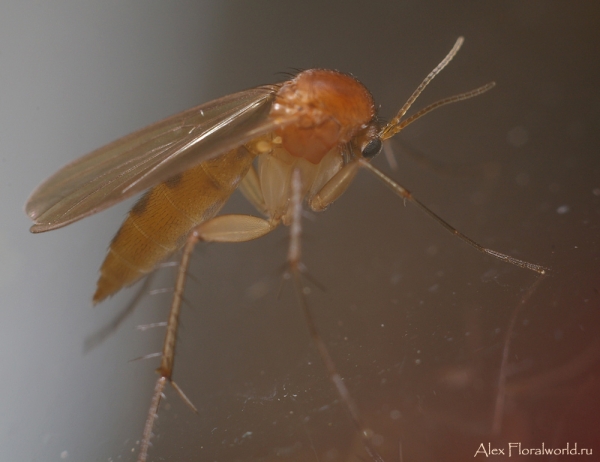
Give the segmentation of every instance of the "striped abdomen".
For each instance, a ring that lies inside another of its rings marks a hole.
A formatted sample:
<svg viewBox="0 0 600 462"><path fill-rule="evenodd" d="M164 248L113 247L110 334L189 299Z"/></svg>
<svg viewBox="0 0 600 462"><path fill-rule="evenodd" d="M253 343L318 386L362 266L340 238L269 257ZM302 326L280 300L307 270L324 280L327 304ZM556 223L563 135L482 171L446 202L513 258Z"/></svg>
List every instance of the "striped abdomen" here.
<svg viewBox="0 0 600 462"><path fill-rule="evenodd" d="M101 275L93 298L94 304L99 302L152 271L156 266L184 244L186 237L193 227L215 216L236 188L247 172L255 156L242 146L214 159L206 161L149 190L135 205L129 213L127 218L111 242L108 253L100 270Z"/></svg>

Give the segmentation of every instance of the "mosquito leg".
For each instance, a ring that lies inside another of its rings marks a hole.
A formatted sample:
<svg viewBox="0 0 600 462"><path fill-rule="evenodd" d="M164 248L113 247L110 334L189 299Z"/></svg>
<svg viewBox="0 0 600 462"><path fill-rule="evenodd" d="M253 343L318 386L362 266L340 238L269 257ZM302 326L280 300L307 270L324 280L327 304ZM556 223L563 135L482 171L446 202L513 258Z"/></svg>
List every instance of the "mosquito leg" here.
<svg viewBox="0 0 600 462"><path fill-rule="evenodd" d="M159 377L156 383L150 406L148 411L148 415L145 422L142 440L140 446L140 450L137 461L140 462L146 462L147 458L148 450L150 446L150 441L153 435L152 431L154 426L155 419L157 418L158 409L167 380L165 377Z"/></svg>
<svg viewBox="0 0 600 462"><path fill-rule="evenodd" d="M197 414L198 411L182 390L172 379L179 321L185 285L192 252L199 241L226 242L242 242L257 238L271 231L277 226L279 222L272 222L256 217L248 215L221 215L199 225L190 232L183 248L181 259L177 273L171 306L168 317L160 365L157 371L160 376L157 381L145 425L138 462L145 462L152 435L152 431L165 384L168 380L186 404Z"/></svg>
<svg viewBox="0 0 600 462"><path fill-rule="evenodd" d="M292 188L291 205L290 241L287 258L289 267L293 277L294 283L301 307L305 316L310 335L327 370L328 375L336 390L342 403L346 408L353 422L363 441L365 449L371 458L378 462L384 461L373 446L370 438L371 432L364 426L357 406L336 367L326 345L320 335L306 299L305 288L302 279L302 274L304 267L301 261L301 244L302 186L300 170L293 170L291 188Z"/></svg>
<svg viewBox="0 0 600 462"><path fill-rule="evenodd" d="M185 244L177 274L171 307L169 313L165 338L163 346L163 351L160 365L157 371L161 376L171 381L172 377L176 343L179 324L179 317L181 309L186 278L192 252L199 239L194 233L191 233Z"/></svg>
<svg viewBox="0 0 600 462"><path fill-rule="evenodd" d="M156 383L144 428L143 437L140 446L140 451L138 457L138 462L145 462L153 433L152 432L157 415L160 402L163 395L164 388L167 381L171 382L178 393L189 406L197 413L197 410L177 385L172 381L172 377L179 320L187 272L189 267L190 257L193 250L199 239L196 233L191 233L188 238L183 250L180 264L178 269L173 297L167 323L167 327L161 357L161 362L157 371L160 376Z"/></svg>
<svg viewBox="0 0 600 462"><path fill-rule="evenodd" d="M504 262L509 263L522 268L530 270L542 275L547 273L549 269L537 264L530 263L484 247L462 233L445 221L417 199L406 189L387 176L383 172L372 166L367 160L359 159L360 164L369 170L377 176L380 180L400 197L413 203L451 233L466 243L480 252L487 254Z"/></svg>

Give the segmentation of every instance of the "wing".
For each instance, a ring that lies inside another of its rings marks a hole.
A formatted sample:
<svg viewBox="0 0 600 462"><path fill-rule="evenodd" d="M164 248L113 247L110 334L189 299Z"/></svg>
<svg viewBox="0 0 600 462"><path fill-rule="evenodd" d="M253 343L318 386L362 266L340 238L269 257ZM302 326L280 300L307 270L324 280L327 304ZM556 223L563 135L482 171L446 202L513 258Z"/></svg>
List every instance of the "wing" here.
<svg viewBox="0 0 600 462"><path fill-rule="evenodd" d="M26 205L25 210L35 223L31 228L31 232L42 232L58 228L105 209L112 205L168 179L191 167L228 151L253 138L272 131L279 126L285 124L285 120L274 120L269 114L279 85L270 85L239 92L187 110L135 132L94 151L68 164L44 182L33 192Z"/></svg>

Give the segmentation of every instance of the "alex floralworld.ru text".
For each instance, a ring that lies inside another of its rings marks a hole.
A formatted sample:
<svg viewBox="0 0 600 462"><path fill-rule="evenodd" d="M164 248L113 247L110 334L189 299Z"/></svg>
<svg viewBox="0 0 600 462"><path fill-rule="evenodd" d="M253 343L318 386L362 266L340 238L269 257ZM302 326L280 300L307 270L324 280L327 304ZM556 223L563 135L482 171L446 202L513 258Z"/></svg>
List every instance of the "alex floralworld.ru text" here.
<svg viewBox="0 0 600 462"><path fill-rule="evenodd" d="M492 447L492 443L481 443L474 455L474 457L482 456L484 457L508 455L510 457L520 455L592 455L592 449L582 448L578 450L577 443L572 446L568 443L563 448L549 448L545 447L545 443L542 443L541 447L525 447L520 443L508 443L508 447Z"/></svg>

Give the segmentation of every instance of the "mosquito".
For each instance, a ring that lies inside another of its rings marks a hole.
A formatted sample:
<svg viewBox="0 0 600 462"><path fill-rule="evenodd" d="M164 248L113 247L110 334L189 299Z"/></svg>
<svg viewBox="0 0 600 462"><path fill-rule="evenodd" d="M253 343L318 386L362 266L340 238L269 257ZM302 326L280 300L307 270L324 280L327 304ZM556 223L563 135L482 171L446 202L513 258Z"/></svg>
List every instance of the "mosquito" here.
<svg viewBox="0 0 600 462"><path fill-rule="evenodd" d="M446 57L429 73L392 120L384 125L378 117L372 95L355 77L334 70L316 69L304 70L286 82L261 86L226 96L179 113L106 145L67 165L44 182L33 192L26 205L26 212L34 222L31 231L37 233L59 228L101 211L133 195L146 191L134 206L112 241L102 267L93 300L96 304L147 275L174 253L182 249L156 383L144 429L138 461L146 461L155 420L166 383L170 383L192 410L198 411L173 380L174 361L181 306L190 256L197 242L245 242L266 235L283 223L291 228L288 264L311 335L332 382L373 460L381 461L363 424L357 407L319 335L305 299L302 278L304 272L300 257L300 213L303 202L315 212L323 211L346 191L361 168L371 172L399 197L414 204L454 235L478 251L522 268L544 275L545 268L484 247L460 232L429 209L407 190L372 165L370 161L381 151L383 143L424 115L441 106L471 98L492 89L494 82L438 101L405 118L407 112L427 85L455 56L465 40L460 36ZM217 214L236 189L240 190L261 216L242 214Z"/></svg>

